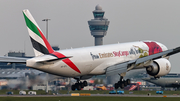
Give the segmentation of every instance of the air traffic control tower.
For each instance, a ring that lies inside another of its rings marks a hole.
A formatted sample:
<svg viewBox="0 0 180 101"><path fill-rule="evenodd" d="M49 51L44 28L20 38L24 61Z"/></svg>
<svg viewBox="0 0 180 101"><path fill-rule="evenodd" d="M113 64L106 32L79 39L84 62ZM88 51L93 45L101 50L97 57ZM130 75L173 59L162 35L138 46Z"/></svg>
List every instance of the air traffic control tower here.
<svg viewBox="0 0 180 101"><path fill-rule="evenodd" d="M99 5L98 4L95 8L94 12L93 10L94 19L89 20L88 22L91 33L92 36L95 37L95 46L100 45L104 44L103 43L103 38L106 34L108 29L108 26L110 21L107 21L109 20L105 18L104 15L105 11L103 11L101 6Z"/></svg>

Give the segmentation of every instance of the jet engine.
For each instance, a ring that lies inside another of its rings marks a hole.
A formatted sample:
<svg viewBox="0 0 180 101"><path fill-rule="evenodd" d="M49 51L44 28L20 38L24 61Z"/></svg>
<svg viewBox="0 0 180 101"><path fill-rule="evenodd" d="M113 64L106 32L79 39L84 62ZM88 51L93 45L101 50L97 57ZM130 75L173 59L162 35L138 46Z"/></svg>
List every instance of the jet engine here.
<svg viewBox="0 0 180 101"><path fill-rule="evenodd" d="M171 65L169 61L170 60L168 60L164 58L160 58L160 59L153 60L153 62L151 63L152 64L147 67L146 68L147 73L152 76L157 77L163 76L168 74L169 73L171 69Z"/></svg>

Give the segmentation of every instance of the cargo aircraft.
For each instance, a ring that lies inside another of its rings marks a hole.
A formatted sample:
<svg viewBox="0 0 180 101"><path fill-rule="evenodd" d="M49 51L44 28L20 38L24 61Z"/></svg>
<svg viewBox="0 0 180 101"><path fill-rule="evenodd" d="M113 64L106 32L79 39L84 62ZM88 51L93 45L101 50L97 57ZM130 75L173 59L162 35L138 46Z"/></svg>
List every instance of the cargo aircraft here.
<svg viewBox="0 0 180 101"><path fill-rule="evenodd" d="M27 27L34 51L36 57L30 58L4 57L0 57L0 62L17 63L22 63L26 64L26 66L46 72L60 76L73 78L77 80L77 83L73 84L71 87L72 90L81 90L85 86L87 86L87 82L85 79L91 78L92 76L101 75L111 76L112 75L119 74L120 78L115 85L115 89L122 88L130 84L130 79L124 80L123 78L127 72L133 69L139 69L143 68L146 69L147 73L155 78L158 78L165 75L169 73L171 69L171 65L168 59L172 55L180 52L180 47L172 49L167 49L167 47L159 42L147 40L148 41L141 41L115 44L98 46L86 47L73 49L69 49L57 51L54 51L40 29L30 12L26 9L27 10L23 10L23 13Z"/></svg>

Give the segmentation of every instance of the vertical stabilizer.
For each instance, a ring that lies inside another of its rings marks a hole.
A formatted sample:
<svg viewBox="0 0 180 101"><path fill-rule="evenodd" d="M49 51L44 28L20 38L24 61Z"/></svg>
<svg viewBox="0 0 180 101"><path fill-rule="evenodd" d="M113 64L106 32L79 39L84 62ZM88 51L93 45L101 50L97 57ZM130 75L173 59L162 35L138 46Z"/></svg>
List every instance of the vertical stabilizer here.
<svg viewBox="0 0 180 101"><path fill-rule="evenodd" d="M35 56L41 56L41 55L53 53L54 51L47 40L43 34L43 33L37 24L33 17L29 11L30 10L25 9L27 10L23 10L23 13L27 27L29 34L32 44L34 50Z"/></svg>

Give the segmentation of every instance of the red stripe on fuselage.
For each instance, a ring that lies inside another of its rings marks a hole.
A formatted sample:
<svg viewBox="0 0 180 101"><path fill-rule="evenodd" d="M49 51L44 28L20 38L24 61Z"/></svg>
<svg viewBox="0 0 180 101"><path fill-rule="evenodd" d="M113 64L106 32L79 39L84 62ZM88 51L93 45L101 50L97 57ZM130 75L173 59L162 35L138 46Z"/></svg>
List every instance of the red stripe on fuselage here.
<svg viewBox="0 0 180 101"><path fill-rule="evenodd" d="M68 58L63 60L61 60L74 70L79 73L82 73L80 71L72 61ZM52 54L58 57L58 58L62 58L66 57L66 56L58 52L53 52Z"/></svg>
<svg viewBox="0 0 180 101"><path fill-rule="evenodd" d="M52 48L47 40L39 29L37 28L46 46L50 54L52 54L58 57L58 58L62 58L66 57L66 56L58 52L55 52ZM61 60L74 70L79 73L82 73L80 71L76 66L71 60L67 58L68 59Z"/></svg>

